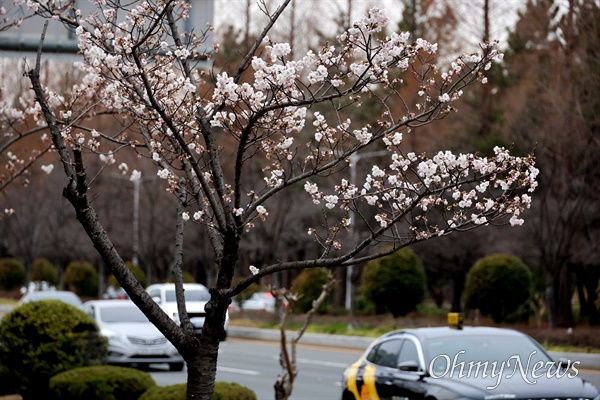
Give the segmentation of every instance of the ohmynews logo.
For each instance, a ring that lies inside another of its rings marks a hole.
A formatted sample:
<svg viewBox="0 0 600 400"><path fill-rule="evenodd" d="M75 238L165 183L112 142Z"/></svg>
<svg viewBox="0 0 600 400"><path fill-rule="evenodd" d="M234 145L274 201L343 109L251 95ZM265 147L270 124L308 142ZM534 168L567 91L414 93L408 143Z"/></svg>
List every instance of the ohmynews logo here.
<svg viewBox="0 0 600 400"><path fill-rule="evenodd" d="M437 356L432 359L429 366L430 376L437 379L446 377L451 378L486 378L490 377L496 379L495 385L485 387L489 390L496 389L504 378L509 379L518 373L525 382L532 385L537 383L537 380L545 376L550 379L553 378L561 378L566 375L570 380L579 374L577 366L581 361L573 361L569 360L566 365L552 361L539 361L532 364L532 357L538 352L534 351L528 356L526 363L521 360L521 355L513 355L508 360L500 362L496 361L470 361L466 362L457 360L461 355L466 353L466 351L460 351L452 358L448 355L442 354ZM446 367L443 371L435 371L434 364L438 361L444 360Z"/></svg>

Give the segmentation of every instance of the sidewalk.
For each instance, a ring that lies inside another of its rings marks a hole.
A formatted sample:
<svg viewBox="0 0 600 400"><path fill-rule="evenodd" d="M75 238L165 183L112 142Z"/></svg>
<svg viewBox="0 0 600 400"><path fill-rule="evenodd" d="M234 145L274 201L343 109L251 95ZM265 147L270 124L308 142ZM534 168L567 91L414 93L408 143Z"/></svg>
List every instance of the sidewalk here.
<svg viewBox="0 0 600 400"><path fill-rule="evenodd" d="M353 349L359 349L364 350L372 343L375 338L356 336L305 333L299 343L305 344ZM280 337L279 331L275 330L233 326L229 326L229 337L236 338L272 341L279 341ZM600 353L579 353L549 352L550 356L556 361L563 359L574 361L579 361L578 368L581 369L600 370Z"/></svg>

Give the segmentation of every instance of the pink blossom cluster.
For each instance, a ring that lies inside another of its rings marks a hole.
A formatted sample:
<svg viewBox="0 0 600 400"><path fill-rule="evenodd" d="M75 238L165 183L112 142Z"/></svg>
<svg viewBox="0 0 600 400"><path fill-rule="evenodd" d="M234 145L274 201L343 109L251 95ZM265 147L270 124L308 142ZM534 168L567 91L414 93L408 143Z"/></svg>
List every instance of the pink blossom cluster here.
<svg viewBox="0 0 600 400"><path fill-rule="evenodd" d="M251 229L254 219L264 220L270 215L263 203L279 191L300 182L316 204L322 204L326 211L341 209L340 222L331 225L322 243L336 249L342 248L336 236L351 225L350 212L363 213L366 206L377 210L365 222L373 232L384 232L410 217L414 236L422 238L441 235L463 226L489 224L507 217L513 226L522 223L521 214L532 200L521 191L534 190L536 173L532 157L513 157L505 149L496 149L494 158L440 152L432 158L403 151L403 135L410 134L413 124L434 120L455 109L455 104L469 84L486 80L483 71L502 57L493 43L483 45L480 54L461 55L443 73L433 63L438 46L404 32L385 35L390 20L377 6L340 36L337 42L293 60L291 46L264 38L262 50L248 60L249 80L222 70L211 83L204 72L194 68L193 60L203 55L203 36L177 32L174 21L164 17L164 12L173 9L173 19L186 19L190 5L184 1L165 3L144 1L116 10L108 2L97 2L99 12L85 17L76 9L72 17L60 1L28 0L31 10L75 24L83 61L75 64L84 77L63 96L47 90L47 100L59 123L64 143L97 154L103 164L139 180L139 173L118 158L117 149L132 147L157 167L157 176L166 182L168 190L175 192L181 183L183 161L191 161L195 178L186 177L203 192L192 211L186 211L184 220L225 222L230 217ZM221 131L237 140L239 161L259 156L263 173L261 183L242 199L240 182L227 182L219 169L222 142L217 144ZM337 181L333 189L319 189L317 178L341 172L352 154L375 145L389 150L387 165L374 165L359 185L349 181L347 175ZM119 115L126 121L135 121L135 128L112 135L92 129L75 128L81 120L95 112ZM38 104L24 97L19 109L3 105L2 119L23 122L29 115L41 124L47 123ZM342 109L360 107L365 98L376 98L381 109L374 112L372 124L360 124L343 115ZM414 105L398 97L406 72L416 64L420 68L418 100ZM332 113L315 109L316 104L334 105ZM429 217L434 209L445 216L442 222ZM224 209L228 217L215 218Z"/></svg>
<svg viewBox="0 0 600 400"><path fill-rule="evenodd" d="M371 220L364 221L371 230L383 234L391 225L410 221L412 233L418 241L478 225L506 222L513 226L523 224L521 213L532 205L530 194L537 186L536 178L539 171L535 168L533 157L512 157L507 149L496 147L494 157L481 157L471 154L454 154L448 151L440 152L431 158L413 153L404 154L390 150L391 162L385 169L374 164L360 185L356 185L343 178L335 187L332 194L327 194L328 190L321 190L314 182L306 181L304 188L316 204L324 203L326 209L339 208L346 216L350 211L363 215L366 206L373 207L377 210ZM344 217L339 225L330 229L329 236L335 236L340 228L347 228L348 220ZM446 218L442 221L438 215L442 215ZM312 229L310 233L315 233L317 229Z"/></svg>

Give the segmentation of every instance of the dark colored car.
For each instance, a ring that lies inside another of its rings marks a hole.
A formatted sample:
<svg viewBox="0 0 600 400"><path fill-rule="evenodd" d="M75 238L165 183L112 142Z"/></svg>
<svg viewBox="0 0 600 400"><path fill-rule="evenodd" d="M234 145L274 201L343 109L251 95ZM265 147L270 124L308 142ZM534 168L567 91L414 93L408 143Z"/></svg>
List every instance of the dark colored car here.
<svg viewBox="0 0 600 400"><path fill-rule="evenodd" d="M577 361L554 361L538 343L528 336L514 330L482 327L466 327L462 330L447 327L400 330L391 332L374 341L359 360L346 369L343 375L343 400L388 399L399 400L410 399L443 400L546 399L551 400L576 399L600 400L599 392L593 385L577 377Z"/></svg>

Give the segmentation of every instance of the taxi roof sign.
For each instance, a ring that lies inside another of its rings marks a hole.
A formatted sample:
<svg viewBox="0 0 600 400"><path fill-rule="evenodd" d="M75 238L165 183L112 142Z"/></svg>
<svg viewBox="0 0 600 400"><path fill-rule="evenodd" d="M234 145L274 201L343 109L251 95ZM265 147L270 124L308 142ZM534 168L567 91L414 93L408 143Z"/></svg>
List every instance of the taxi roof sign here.
<svg viewBox="0 0 600 400"><path fill-rule="evenodd" d="M464 321L464 314L462 313L448 313L448 324L452 327L458 329L462 329L462 328Z"/></svg>

